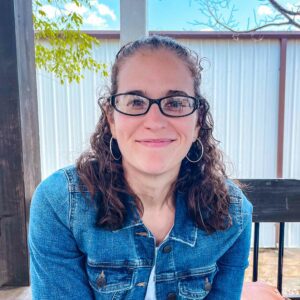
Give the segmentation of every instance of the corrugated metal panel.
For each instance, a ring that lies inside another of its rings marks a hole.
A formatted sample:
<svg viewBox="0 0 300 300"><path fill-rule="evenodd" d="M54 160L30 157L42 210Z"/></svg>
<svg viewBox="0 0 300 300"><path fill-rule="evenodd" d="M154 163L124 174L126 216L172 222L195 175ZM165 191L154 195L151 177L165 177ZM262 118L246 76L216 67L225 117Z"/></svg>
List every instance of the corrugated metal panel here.
<svg viewBox="0 0 300 300"><path fill-rule="evenodd" d="M58 79L51 74L38 70L37 73L37 80L39 108L39 119L41 156L42 178L45 178L58 168L73 163L80 153L88 147L89 143L89 137L95 127L100 111L97 105L97 99L100 91L104 88L107 83L108 79L98 74L88 71L84 73L85 77L79 84L75 83L61 85ZM102 40L100 47L95 47L93 51L93 56L97 61L107 64L109 67L119 49L119 40Z"/></svg>
<svg viewBox="0 0 300 300"><path fill-rule="evenodd" d="M287 57L286 80L286 101L285 112L284 135L284 148L283 171L283 178L291 178L300 179L300 117L299 119L300 113L300 40L289 40L287 47ZM300 243L300 223L286 223L286 233L285 240L288 245L292 247L299 247Z"/></svg>
<svg viewBox="0 0 300 300"><path fill-rule="evenodd" d="M204 62L202 89L203 93L211 104L215 125L215 134L225 152L236 168L232 175L239 178L276 178L277 132L279 65L279 42L275 40L264 40L260 41L248 40L204 40L200 41L194 40L180 40L185 44L197 52L202 57L206 57L208 61Z"/></svg>
<svg viewBox="0 0 300 300"><path fill-rule="evenodd" d="M283 172L284 178L295 178L300 179L300 120L299 116L300 110L300 40L292 40L288 42L287 49L286 85L286 94L285 92L286 100L285 112L284 135L284 149Z"/></svg>
<svg viewBox="0 0 300 300"><path fill-rule="evenodd" d="M279 68L279 42L275 40L191 40L183 39L181 42L198 52L201 57L207 57L203 62L204 67L202 85L203 93L211 103L212 111L215 122L215 137L221 141L220 145L227 155L226 161L233 161L234 169L228 165L232 177L245 178L276 178L277 144L277 131ZM97 95L103 88L106 82L101 76L90 72L85 72L85 79L78 84L66 84L62 86L52 75L38 70L37 74L41 147L42 178L44 178L58 168L73 163L82 151L88 147L89 137L93 131L99 115L99 110L97 104ZM292 150L288 147L285 153L292 153L287 160L285 156L285 164L297 163L296 150L300 148L296 141L295 129L300 128L296 123L296 110L300 114L300 108L296 101L300 95L294 83L291 104L294 121L290 124L294 135L289 137L294 142ZM94 49L93 55L99 61L110 65L119 49L119 40L104 40L101 46ZM261 246L275 246L275 224L263 224L261 234ZM298 55L298 70L294 65L286 72L290 78L298 78L294 72L299 71L299 53ZM288 46L288 55L296 55L296 48ZM287 239L287 246L295 244ZM287 230L286 240L291 230ZM296 59L291 57L291 61ZM288 124L285 131L287 133Z"/></svg>

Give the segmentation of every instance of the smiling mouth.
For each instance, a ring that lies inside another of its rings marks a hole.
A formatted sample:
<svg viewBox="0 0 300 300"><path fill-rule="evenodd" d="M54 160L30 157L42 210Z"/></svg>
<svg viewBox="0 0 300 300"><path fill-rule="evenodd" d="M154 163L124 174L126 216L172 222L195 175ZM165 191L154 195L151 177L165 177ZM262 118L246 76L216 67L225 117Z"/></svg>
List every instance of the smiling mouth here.
<svg viewBox="0 0 300 300"><path fill-rule="evenodd" d="M135 141L142 145L150 147L164 147L169 145L176 140L172 139L146 139L144 140L139 140Z"/></svg>

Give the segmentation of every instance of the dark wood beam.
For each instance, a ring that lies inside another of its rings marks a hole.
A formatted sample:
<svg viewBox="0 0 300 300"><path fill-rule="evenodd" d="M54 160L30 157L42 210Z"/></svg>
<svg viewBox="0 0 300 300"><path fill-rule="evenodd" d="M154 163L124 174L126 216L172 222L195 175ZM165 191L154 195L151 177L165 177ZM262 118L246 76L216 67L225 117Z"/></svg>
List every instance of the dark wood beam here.
<svg viewBox="0 0 300 300"><path fill-rule="evenodd" d="M27 233L28 211L30 200L35 187L40 180L40 164L37 105L36 80L34 57L34 41L32 19L32 1L10 0L2 0L0 12L0 114L0 250L0 286L18 286L29 285L29 275L27 241Z"/></svg>

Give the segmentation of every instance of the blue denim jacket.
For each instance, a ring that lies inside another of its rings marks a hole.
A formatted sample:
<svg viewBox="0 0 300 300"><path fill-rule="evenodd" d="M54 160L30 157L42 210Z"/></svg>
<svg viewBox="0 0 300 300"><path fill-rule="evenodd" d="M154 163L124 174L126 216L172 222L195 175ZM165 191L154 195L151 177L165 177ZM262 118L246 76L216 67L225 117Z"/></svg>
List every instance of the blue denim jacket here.
<svg viewBox="0 0 300 300"><path fill-rule="evenodd" d="M32 294L34 300L73 299L83 300L96 299L106 300L111 299L120 299L135 300L144 299L151 270L155 262L155 241L153 236L140 219L133 218L132 212L129 212L122 229L110 231L94 227L97 210L92 201L86 201L80 192L76 170L73 165L57 171L41 183L35 191L31 205L28 243L30 254L30 267ZM231 197L230 212L233 224L229 229L209 234L197 228L188 216L184 194L177 193L176 204L175 223L168 237L160 245L157 252L155 276L156 284L156 296L158 300L169 299L185 299L236 300L240 299L245 269L248 265L248 259L250 244L252 206L240 190L229 180L229 192ZM88 191L83 187L87 197L89 197Z"/></svg>

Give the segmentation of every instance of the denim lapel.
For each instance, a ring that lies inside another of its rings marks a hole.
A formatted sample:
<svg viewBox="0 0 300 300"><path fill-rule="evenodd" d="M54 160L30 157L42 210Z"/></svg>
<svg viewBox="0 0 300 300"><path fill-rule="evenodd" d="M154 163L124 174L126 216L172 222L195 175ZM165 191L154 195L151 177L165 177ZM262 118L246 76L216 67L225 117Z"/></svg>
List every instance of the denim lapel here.
<svg viewBox="0 0 300 300"><path fill-rule="evenodd" d="M169 238L176 241L187 244L192 247L195 245L197 237L197 228L188 213L187 201L186 200L186 194L178 192L176 196L176 203L175 222L173 228L170 233Z"/></svg>

